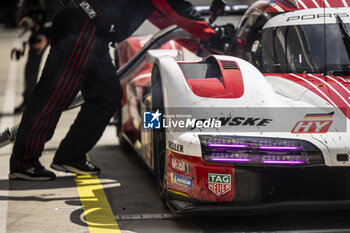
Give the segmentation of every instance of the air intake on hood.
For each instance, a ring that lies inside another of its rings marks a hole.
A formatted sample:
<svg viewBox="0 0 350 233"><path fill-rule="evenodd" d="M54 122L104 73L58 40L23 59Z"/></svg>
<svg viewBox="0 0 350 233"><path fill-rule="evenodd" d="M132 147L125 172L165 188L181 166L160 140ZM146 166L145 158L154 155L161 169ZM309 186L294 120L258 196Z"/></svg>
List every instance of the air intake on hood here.
<svg viewBox="0 0 350 233"><path fill-rule="evenodd" d="M222 64L223 69L238 69L237 63L233 61L230 61L220 60L221 66Z"/></svg>

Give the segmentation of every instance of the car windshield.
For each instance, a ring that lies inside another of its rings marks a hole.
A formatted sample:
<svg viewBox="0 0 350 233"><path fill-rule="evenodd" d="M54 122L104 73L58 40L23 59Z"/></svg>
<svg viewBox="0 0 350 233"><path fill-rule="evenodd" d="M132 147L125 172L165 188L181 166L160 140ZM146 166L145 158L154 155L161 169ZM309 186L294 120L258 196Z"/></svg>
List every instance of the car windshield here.
<svg viewBox="0 0 350 233"><path fill-rule="evenodd" d="M262 55L264 72L281 73L322 73L338 75L346 74L350 74L350 63L349 54L350 49L346 40L350 37L345 35L350 31L350 23L343 23L340 19L340 23L326 24L293 25L265 28L262 34Z"/></svg>

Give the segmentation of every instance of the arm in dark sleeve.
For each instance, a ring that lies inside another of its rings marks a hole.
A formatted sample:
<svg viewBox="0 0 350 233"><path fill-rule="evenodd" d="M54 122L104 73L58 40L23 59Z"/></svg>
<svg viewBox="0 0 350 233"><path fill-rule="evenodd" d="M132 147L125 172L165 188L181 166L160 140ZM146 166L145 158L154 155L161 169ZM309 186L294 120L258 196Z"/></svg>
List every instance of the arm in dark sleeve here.
<svg viewBox="0 0 350 233"><path fill-rule="evenodd" d="M204 41L208 40L215 34L214 30L210 28L206 22L201 18L199 14L193 7L190 3L184 0L151 0L156 9L167 19L155 19L155 14L152 14L149 20L157 26L162 27L165 25L177 24L177 25L190 33L197 38Z"/></svg>
<svg viewBox="0 0 350 233"><path fill-rule="evenodd" d="M58 0L45 0L45 10L47 14L46 19L46 21L53 21L53 19L59 10L62 6L61 2Z"/></svg>
<svg viewBox="0 0 350 233"><path fill-rule="evenodd" d="M149 21L160 29L163 29L169 26L175 24L167 18L165 17L157 11L154 11L150 17L148 19ZM199 50L199 44L195 41L188 39L177 39L176 42L180 44L182 46L195 53Z"/></svg>
<svg viewBox="0 0 350 233"><path fill-rule="evenodd" d="M31 7L32 3L31 0L22 0L17 14L18 17L17 18L19 23L25 16L27 16L30 11L32 7L32 5Z"/></svg>

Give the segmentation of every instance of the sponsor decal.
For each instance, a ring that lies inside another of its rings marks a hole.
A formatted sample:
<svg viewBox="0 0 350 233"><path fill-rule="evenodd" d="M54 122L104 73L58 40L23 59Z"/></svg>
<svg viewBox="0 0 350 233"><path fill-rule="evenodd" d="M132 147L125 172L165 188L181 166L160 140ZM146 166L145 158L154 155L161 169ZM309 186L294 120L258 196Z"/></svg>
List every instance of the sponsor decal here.
<svg viewBox="0 0 350 233"><path fill-rule="evenodd" d="M332 120L331 120L334 114L334 112L329 113L311 114L306 114L303 121L298 121L292 130L291 133L327 133L329 129L333 122Z"/></svg>
<svg viewBox="0 0 350 233"><path fill-rule="evenodd" d="M172 158L171 161L172 163L171 164L173 169L183 172L190 172L190 164L183 161L184 160L175 159L177 158Z"/></svg>
<svg viewBox="0 0 350 233"><path fill-rule="evenodd" d="M210 121L211 119L213 123L215 119L215 123L216 122L220 122L216 124L220 125L220 127L225 126L266 126L272 121L274 120L270 119L260 118L250 117L219 117L221 118L209 119ZM199 119L198 121L197 119L195 126L202 124L204 125L209 123L207 119ZM195 129L197 127L191 127L191 129Z"/></svg>
<svg viewBox="0 0 350 233"><path fill-rule="evenodd" d="M339 12L341 13L317 13L319 14L312 13L301 15L291 16L287 18L287 22L299 20L303 21L308 20L322 19L329 18L337 18L337 16L344 18L346 18L350 17L348 13L344 12Z"/></svg>
<svg viewBox="0 0 350 233"><path fill-rule="evenodd" d="M163 114L161 114L158 109L156 112L149 112L145 111L143 115L143 125L144 129L160 129L161 125L160 122L160 116Z"/></svg>
<svg viewBox="0 0 350 233"><path fill-rule="evenodd" d="M178 174L172 173L170 173L171 177L171 183L176 184L183 187L190 188L192 189L193 185L192 184L192 178L183 176Z"/></svg>
<svg viewBox="0 0 350 233"><path fill-rule="evenodd" d="M179 152L183 152L183 145L174 143L174 142L169 141L168 144L169 149Z"/></svg>
<svg viewBox="0 0 350 233"><path fill-rule="evenodd" d="M208 187L212 192L218 196L221 196L225 194L231 190L231 174L224 174L208 173Z"/></svg>
<svg viewBox="0 0 350 233"><path fill-rule="evenodd" d="M222 126L227 126L225 125L232 126L266 126L272 121L274 120L270 119L260 118L250 117L222 117L217 119L221 122Z"/></svg>

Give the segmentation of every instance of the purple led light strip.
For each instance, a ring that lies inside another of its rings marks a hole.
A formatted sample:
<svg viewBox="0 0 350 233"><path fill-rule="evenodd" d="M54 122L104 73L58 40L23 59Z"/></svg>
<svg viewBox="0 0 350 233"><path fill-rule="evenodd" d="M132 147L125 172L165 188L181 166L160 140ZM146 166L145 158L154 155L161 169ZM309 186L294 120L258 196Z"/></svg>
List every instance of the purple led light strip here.
<svg viewBox="0 0 350 233"><path fill-rule="evenodd" d="M301 147L289 146L259 146L259 149L275 150L296 150L301 149Z"/></svg>
<svg viewBox="0 0 350 233"><path fill-rule="evenodd" d="M297 164L303 164L306 162L302 161L298 161L298 160L293 161L289 161L273 160L264 160L266 161L262 161L262 163L271 164L288 164L292 165Z"/></svg>
<svg viewBox="0 0 350 233"><path fill-rule="evenodd" d="M225 147L240 148L245 148L249 146L247 145L231 144L206 144L210 147Z"/></svg>
<svg viewBox="0 0 350 233"><path fill-rule="evenodd" d="M246 158L247 159L241 158L211 158L212 161L219 161L234 162L248 162L252 161L252 159Z"/></svg>

